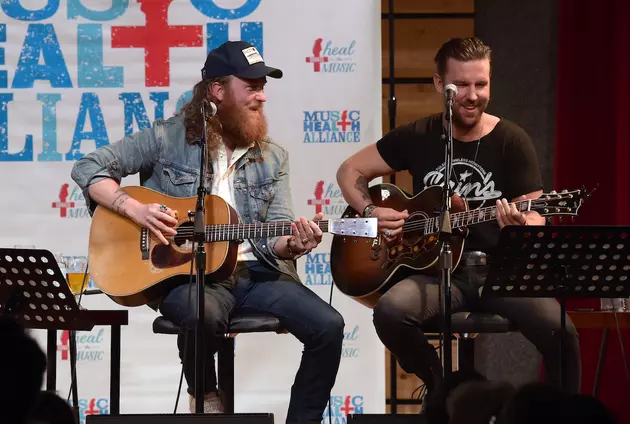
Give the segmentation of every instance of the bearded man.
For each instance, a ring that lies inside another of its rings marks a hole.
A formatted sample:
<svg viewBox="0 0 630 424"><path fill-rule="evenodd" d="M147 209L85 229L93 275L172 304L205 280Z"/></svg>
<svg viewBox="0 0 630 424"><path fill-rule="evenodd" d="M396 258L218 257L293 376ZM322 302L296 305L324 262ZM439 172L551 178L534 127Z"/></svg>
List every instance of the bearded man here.
<svg viewBox="0 0 630 424"><path fill-rule="evenodd" d="M318 245L322 239L322 232L317 224L302 217L294 221L289 183L289 156L287 151L268 137L263 107L267 99L264 92L267 77L282 78L282 71L267 66L256 48L245 41L225 43L209 53L201 72L202 80L194 86L192 98L178 115L166 120L157 120L151 128L138 132L88 154L73 165L72 178L82 189L89 209L93 211L96 205L111 209L152 232L165 245L175 235L176 213L165 205L143 204L127 195L119 186L122 177L139 172L143 186L174 197L193 197L199 183L200 143L206 123L208 174L203 176L210 193L221 197L235 209L244 223L283 221L292 221L293 235L245 240L239 245L237 269L226 281L205 282L205 317L207 358L205 381L204 412L218 413L223 411L217 388L213 355L217 351L220 338L226 331L231 313L235 311L259 311L277 316L284 328L305 344L302 359L291 392L287 422L320 422L336 378L341 356L344 322L340 314L310 290L300 283L293 261ZM186 279L153 305L167 318L190 333L178 335L177 342L189 391L191 412L195 411L194 327L196 314L196 291ZM202 116L201 105L212 101L217 107L216 117ZM322 219L319 213L313 220Z"/></svg>

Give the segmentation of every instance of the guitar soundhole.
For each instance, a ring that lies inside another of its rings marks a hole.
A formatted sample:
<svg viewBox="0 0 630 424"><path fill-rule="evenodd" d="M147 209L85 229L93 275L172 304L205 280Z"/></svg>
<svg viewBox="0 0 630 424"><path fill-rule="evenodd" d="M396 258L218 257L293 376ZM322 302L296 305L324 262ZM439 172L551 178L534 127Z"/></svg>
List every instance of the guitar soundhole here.
<svg viewBox="0 0 630 424"><path fill-rule="evenodd" d="M178 234L174 236L174 245L185 250L192 250L192 243L194 223L187 221L177 227Z"/></svg>
<svg viewBox="0 0 630 424"><path fill-rule="evenodd" d="M151 253L151 261L154 267L161 269L176 267L189 262L192 258L192 246L193 226L193 222L185 222L177 227L178 234L174 236L172 243L167 246L160 243L154 247Z"/></svg>

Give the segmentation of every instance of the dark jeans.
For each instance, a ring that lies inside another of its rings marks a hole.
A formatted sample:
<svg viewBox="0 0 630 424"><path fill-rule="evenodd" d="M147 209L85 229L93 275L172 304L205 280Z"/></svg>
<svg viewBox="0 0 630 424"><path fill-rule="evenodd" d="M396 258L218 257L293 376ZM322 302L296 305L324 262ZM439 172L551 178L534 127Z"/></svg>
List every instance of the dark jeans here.
<svg viewBox="0 0 630 424"><path fill-rule="evenodd" d="M344 324L343 318L338 312L309 289L283 274L257 262L238 263L235 275L235 288L231 291L224 285L214 284L206 287L205 314L208 337L206 341L208 360L205 365L206 375L205 383L206 392L216 391L215 365L212 356L217 351L219 339L226 329L231 312L265 312L277 316L284 328L304 344L302 359L291 392L291 396L287 417L287 422L321 421L340 364ZM189 285L185 284L175 288L164 298L160 310L165 317L178 325L190 327L186 348L184 344L185 334L178 335L178 347L190 393L194 393L194 334L196 295L195 287L192 288L189 304Z"/></svg>
<svg viewBox="0 0 630 424"><path fill-rule="evenodd" d="M396 357L405 372L417 374L430 391L442 375L442 366L436 351L419 328L426 319L439 319L440 304L442 296L438 279L417 274L400 281L381 297L375 307L373 317L375 328L381 340ZM555 384L559 381L560 359L559 339L557 333L561 326L560 304L553 298L479 298L478 289L486 275L482 274L481 281L475 281L475 270L471 268L458 268L459 272L453 274L451 307L453 313L461 310L496 313L514 322L520 331L539 351L543 356L547 380ZM563 380L566 388L574 394L580 391L581 365L578 337L576 329L567 315L566 326L568 336L563 346L564 359Z"/></svg>

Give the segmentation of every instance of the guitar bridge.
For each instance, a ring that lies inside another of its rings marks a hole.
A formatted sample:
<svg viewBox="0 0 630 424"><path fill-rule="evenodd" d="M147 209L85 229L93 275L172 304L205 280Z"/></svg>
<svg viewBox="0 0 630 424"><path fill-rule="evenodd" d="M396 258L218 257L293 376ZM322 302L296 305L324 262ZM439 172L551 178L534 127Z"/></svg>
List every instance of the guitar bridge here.
<svg viewBox="0 0 630 424"><path fill-rule="evenodd" d="M141 229L140 242L140 251L141 249L142 260L148 260L149 258L150 242L150 236L149 231L146 227Z"/></svg>

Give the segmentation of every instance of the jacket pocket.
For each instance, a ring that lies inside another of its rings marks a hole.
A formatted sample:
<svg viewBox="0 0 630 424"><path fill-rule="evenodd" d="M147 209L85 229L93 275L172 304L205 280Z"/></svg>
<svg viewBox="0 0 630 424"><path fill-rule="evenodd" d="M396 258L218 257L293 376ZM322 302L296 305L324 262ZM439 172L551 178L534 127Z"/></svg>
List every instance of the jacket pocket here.
<svg viewBox="0 0 630 424"><path fill-rule="evenodd" d="M189 173L168 165L164 165L163 170L166 191L168 195L175 197L190 197L194 195L195 183L197 180L197 175Z"/></svg>
<svg viewBox="0 0 630 424"><path fill-rule="evenodd" d="M276 182L273 178L268 178L264 180L250 185L249 189L250 203L252 206L253 216L256 221L263 222L266 218L269 205L273 200L275 196Z"/></svg>

